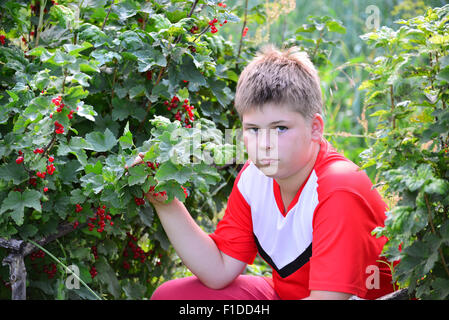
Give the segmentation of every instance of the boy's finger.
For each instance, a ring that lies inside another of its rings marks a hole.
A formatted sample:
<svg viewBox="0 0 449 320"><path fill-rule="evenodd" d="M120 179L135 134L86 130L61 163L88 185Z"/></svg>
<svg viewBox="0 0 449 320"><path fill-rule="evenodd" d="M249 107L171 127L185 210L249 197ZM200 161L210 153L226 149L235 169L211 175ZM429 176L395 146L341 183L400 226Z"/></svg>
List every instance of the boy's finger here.
<svg viewBox="0 0 449 320"><path fill-rule="evenodd" d="M144 162L143 159L145 156L145 154L143 153L139 153L135 160L134 161L131 166L132 167L136 165ZM126 165L125 164L125 169L127 169L130 167Z"/></svg>

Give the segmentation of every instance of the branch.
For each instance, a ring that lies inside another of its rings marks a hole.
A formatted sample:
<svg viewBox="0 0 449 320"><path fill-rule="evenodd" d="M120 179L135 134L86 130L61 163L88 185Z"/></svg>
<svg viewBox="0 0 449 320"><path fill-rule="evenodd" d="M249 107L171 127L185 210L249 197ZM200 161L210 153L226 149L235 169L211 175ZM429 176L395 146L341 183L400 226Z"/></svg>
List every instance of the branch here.
<svg viewBox="0 0 449 320"><path fill-rule="evenodd" d="M12 250L20 254L25 257L36 249L34 245L28 242L23 240L11 239L8 240L0 237L0 247L4 247L4 248ZM67 223L61 224L58 228L56 233L43 238L35 242L42 246L76 230L87 226L87 222L80 225L75 230L72 223Z"/></svg>
<svg viewBox="0 0 449 320"><path fill-rule="evenodd" d="M35 47L37 47L39 42L41 31L42 33L43 25L43 19L44 11L46 6L47 0L43 0L41 4L40 2L40 9L39 20L38 24L36 37L35 42Z"/></svg>
<svg viewBox="0 0 449 320"><path fill-rule="evenodd" d="M52 138L48 145L44 147L44 152L43 152L41 157L44 157L49 154L47 153L52 147L56 140L56 133L57 132L53 131Z"/></svg>
<svg viewBox="0 0 449 320"><path fill-rule="evenodd" d="M210 26L209 25L201 31L195 38L193 41L194 42L198 39L205 33L209 30Z"/></svg>
<svg viewBox="0 0 449 320"><path fill-rule="evenodd" d="M390 85L390 99L391 107L392 117L392 121L393 129L395 129L396 128L395 117L393 113L394 113L395 105L394 96L393 85Z"/></svg>
<svg viewBox="0 0 449 320"><path fill-rule="evenodd" d="M101 30L103 31L107 20L114 4L114 1L112 1L111 5L105 18L102 25Z"/></svg>
<svg viewBox="0 0 449 320"><path fill-rule="evenodd" d="M241 49L243 41L243 32L246 26L247 20L248 2L248 0L245 0L245 4L244 19L241 33L240 34L240 38L237 57L236 61L237 60L240 58ZM238 65L238 61L236 64L236 68Z"/></svg>

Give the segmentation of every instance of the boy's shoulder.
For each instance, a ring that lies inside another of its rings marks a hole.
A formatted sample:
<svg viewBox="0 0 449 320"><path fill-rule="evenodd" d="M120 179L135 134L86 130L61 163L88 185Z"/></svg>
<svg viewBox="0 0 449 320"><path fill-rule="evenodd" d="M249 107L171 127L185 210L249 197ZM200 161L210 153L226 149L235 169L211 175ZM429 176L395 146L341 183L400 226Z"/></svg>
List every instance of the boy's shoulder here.
<svg viewBox="0 0 449 320"><path fill-rule="evenodd" d="M373 184L371 180L364 170L361 170L359 166L354 163L343 155L339 153L327 142L325 143L325 149L314 169L317 175L319 188L322 198L331 195L337 191L345 191L356 194L365 199L371 199L374 195L377 199L376 191L373 188Z"/></svg>

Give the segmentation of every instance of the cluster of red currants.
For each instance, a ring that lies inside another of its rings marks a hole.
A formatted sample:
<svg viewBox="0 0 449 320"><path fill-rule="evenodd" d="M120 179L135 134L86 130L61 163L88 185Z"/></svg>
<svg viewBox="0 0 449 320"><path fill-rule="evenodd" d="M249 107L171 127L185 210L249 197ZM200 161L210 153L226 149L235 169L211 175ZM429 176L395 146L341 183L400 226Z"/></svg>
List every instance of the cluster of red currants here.
<svg viewBox="0 0 449 320"><path fill-rule="evenodd" d="M66 105L62 102L62 98L63 97L59 96L51 100L54 105L55 105L57 113L62 112L63 109ZM64 132L64 126L60 123L57 121L55 121L55 133L58 134L63 134ZM68 115L67 116L69 120L73 119L73 115L75 112L74 110L70 110ZM51 113L49 118L53 118L53 113ZM77 106L77 110L79 109ZM44 93L44 92L45 91L41 92Z"/></svg>
<svg viewBox="0 0 449 320"><path fill-rule="evenodd" d="M146 259L149 255L150 254L149 252L145 253L142 248L139 247L137 243L137 238L128 232L127 231L128 240L129 238L127 245L124 249L122 255L122 256L126 258L123 262L123 268L127 270L129 270L130 266L129 262L126 260L129 256L130 258L130 253L132 253L132 257L134 260L138 260L142 263L144 263Z"/></svg>
<svg viewBox="0 0 449 320"><path fill-rule="evenodd" d="M194 116L193 111L194 107L193 105L189 105L189 101L190 100L186 99L183 102L182 107L184 110L184 120L182 120L182 117L181 110L177 110L174 116L177 121L184 122L185 128L191 128L194 120ZM180 99L176 96L173 96L173 97L170 102L168 101L164 101L164 105L167 106L167 111L176 110L179 106Z"/></svg>
<svg viewBox="0 0 449 320"><path fill-rule="evenodd" d="M92 266L89 271L90 274L92 279L98 274L97 270L96 270L95 266Z"/></svg>
<svg viewBox="0 0 449 320"><path fill-rule="evenodd" d="M145 205L145 201L143 197L142 198L136 197L134 199L137 206L140 206Z"/></svg>
<svg viewBox="0 0 449 320"><path fill-rule="evenodd" d="M45 252L41 250L37 250L37 251L31 253L30 256L31 261L33 261L32 266L35 271L41 273L39 272L43 272L48 275L48 279L52 279L55 275L57 271L57 268L55 263L44 264L42 269L39 269L38 264L34 261L38 259L44 259L45 255Z"/></svg>
<svg viewBox="0 0 449 320"><path fill-rule="evenodd" d="M90 270L89 271L90 274L92 279L98 274L97 270L96 270L95 266L91 266ZM94 259L96 260L98 259L98 255L97 248L96 246L92 246L91 249L92 254L94 255Z"/></svg>
<svg viewBox="0 0 449 320"><path fill-rule="evenodd" d="M215 25L218 21L218 19L216 18L213 19L208 22L208 23L211 28L211 33L217 33L218 31L218 30ZM220 26L222 26L228 22L227 20L224 20L223 23L219 23Z"/></svg>
<svg viewBox="0 0 449 320"><path fill-rule="evenodd" d="M43 272L48 274L48 279L52 279L55 275L57 271L57 268L55 263L51 263L47 265L44 265L43 268Z"/></svg>
<svg viewBox="0 0 449 320"><path fill-rule="evenodd" d="M102 233L104 230L106 224L105 220L109 220L110 221L110 225L113 226L115 222L111 221L112 217L108 214L107 215L105 211L106 207L104 204L102 207L98 207L95 216L89 218L90 222L88 223L89 231L92 231L95 227L94 223L97 222L97 232Z"/></svg>
<svg viewBox="0 0 449 320"><path fill-rule="evenodd" d="M53 163L54 159L54 157L53 156L49 156L46 168L48 170L44 171L40 172L41 171L36 171L36 176L42 179L45 179L47 172L49 175L53 175L56 169ZM24 161L24 154L20 149L18 153L19 155L15 160L17 164L22 164ZM37 186L37 181L35 177L34 176L29 179L29 183L33 186ZM42 154L44 153L44 149L40 148L36 148L33 152L35 154ZM48 187L44 187L43 189L45 193L46 192L48 191Z"/></svg>
<svg viewBox="0 0 449 320"><path fill-rule="evenodd" d="M31 261L34 261L35 259L44 258L45 256L45 252L41 250L37 250L39 251L32 252L30 256Z"/></svg>
<svg viewBox="0 0 449 320"><path fill-rule="evenodd" d="M95 260L99 259L98 258L97 246L96 248L96 246L92 246L91 249L91 251L94 256Z"/></svg>

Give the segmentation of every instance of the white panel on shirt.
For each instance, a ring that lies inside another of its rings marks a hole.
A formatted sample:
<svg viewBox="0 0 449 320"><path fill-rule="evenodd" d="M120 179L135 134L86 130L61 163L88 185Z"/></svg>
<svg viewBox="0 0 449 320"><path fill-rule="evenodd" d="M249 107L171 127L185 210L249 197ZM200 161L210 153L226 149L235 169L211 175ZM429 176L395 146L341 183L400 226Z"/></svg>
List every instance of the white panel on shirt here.
<svg viewBox="0 0 449 320"><path fill-rule="evenodd" d="M267 177L251 162L249 166L243 171L241 176L237 185L242 195L251 208L253 231L257 239L265 254L269 256L277 269L281 269L299 257L311 245L313 229L312 224L313 214L315 209L318 204L318 195L317 191L318 185L318 178L315 171L312 172L307 182L302 191L297 203L290 210L285 217L280 212L275 200L273 188L273 178Z"/></svg>

